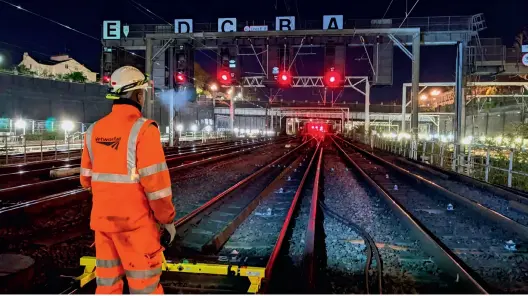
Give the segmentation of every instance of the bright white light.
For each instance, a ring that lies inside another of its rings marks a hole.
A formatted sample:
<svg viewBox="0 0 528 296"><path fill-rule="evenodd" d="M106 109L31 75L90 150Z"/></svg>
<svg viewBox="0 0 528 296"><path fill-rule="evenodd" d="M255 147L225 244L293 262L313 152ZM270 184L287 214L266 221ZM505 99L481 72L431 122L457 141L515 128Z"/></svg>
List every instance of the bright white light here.
<svg viewBox="0 0 528 296"><path fill-rule="evenodd" d="M480 142L485 142L486 141L486 137L484 136L480 136L479 139Z"/></svg>
<svg viewBox="0 0 528 296"><path fill-rule="evenodd" d="M191 131L196 132L198 130L198 126L196 124L192 124L194 125L191 125Z"/></svg>
<svg viewBox="0 0 528 296"><path fill-rule="evenodd" d="M233 93L233 88L231 88L226 92L230 95Z"/></svg>
<svg viewBox="0 0 528 296"><path fill-rule="evenodd" d="M242 98L242 93L238 93L237 96L237 98Z"/></svg>
<svg viewBox="0 0 528 296"><path fill-rule="evenodd" d="M428 95L422 94L420 97L421 100L427 100L428 97L426 96Z"/></svg>
<svg viewBox="0 0 528 296"><path fill-rule="evenodd" d="M184 126L182 124L178 124L176 128L179 132L183 131Z"/></svg>
<svg viewBox="0 0 528 296"><path fill-rule="evenodd" d="M26 121L25 121L22 119L18 119L15 123L15 127L19 129L24 129L26 126Z"/></svg>
<svg viewBox="0 0 528 296"><path fill-rule="evenodd" d="M398 135L398 139L410 139L411 137L411 135L407 133L401 133Z"/></svg>
<svg viewBox="0 0 528 296"><path fill-rule="evenodd" d="M209 132L213 131L212 130L212 126L208 125L204 128L204 131Z"/></svg>
<svg viewBox="0 0 528 296"><path fill-rule="evenodd" d="M255 129L251 130L252 135L253 134L256 134L260 132L258 131L260 130Z"/></svg>
<svg viewBox="0 0 528 296"><path fill-rule="evenodd" d="M74 127L74 123L72 121L66 120L61 123L61 128L65 131L67 132L71 132L72 131Z"/></svg>
<svg viewBox="0 0 528 296"><path fill-rule="evenodd" d="M331 76L329 80L329 81L333 83L334 81L335 83L335 79L336 80L334 76Z"/></svg>
<svg viewBox="0 0 528 296"><path fill-rule="evenodd" d="M502 136L499 136L495 138L495 140L497 144L501 144L503 140Z"/></svg>
<svg viewBox="0 0 528 296"><path fill-rule="evenodd" d="M440 95L441 91L437 89L435 89L431 91L431 95L433 96L437 96Z"/></svg>
<svg viewBox="0 0 528 296"><path fill-rule="evenodd" d="M1 65L4 61L4 56L0 55L0 63Z"/></svg>
<svg viewBox="0 0 528 296"><path fill-rule="evenodd" d="M466 145L471 144L471 143L473 139L473 137L471 136L469 136L463 139L462 140L462 144Z"/></svg>
<svg viewBox="0 0 528 296"><path fill-rule="evenodd" d="M237 133L239 132L239 128L234 128L234 132Z"/></svg>

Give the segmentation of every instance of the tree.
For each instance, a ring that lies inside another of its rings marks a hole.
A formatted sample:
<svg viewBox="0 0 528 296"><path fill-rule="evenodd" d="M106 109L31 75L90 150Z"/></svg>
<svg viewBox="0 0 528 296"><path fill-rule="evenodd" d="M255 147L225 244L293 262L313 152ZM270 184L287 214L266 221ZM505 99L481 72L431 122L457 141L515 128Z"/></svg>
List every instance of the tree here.
<svg viewBox="0 0 528 296"><path fill-rule="evenodd" d="M67 80L70 80L74 82L84 83L87 81L87 77L81 72L77 72L79 71L75 72L72 72L68 74L63 75L63 78Z"/></svg>
<svg viewBox="0 0 528 296"><path fill-rule="evenodd" d="M21 64L17 66L16 65L15 69L19 74L26 75L32 75L36 73L32 71L27 67L23 64Z"/></svg>
<svg viewBox="0 0 528 296"><path fill-rule="evenodd" d="M210 81L209 81L211 77L198 63L194 63L194 78L195 78L194 82L195 86L197 89L201 89L204 91L208 90L208 85Z"/></svg>

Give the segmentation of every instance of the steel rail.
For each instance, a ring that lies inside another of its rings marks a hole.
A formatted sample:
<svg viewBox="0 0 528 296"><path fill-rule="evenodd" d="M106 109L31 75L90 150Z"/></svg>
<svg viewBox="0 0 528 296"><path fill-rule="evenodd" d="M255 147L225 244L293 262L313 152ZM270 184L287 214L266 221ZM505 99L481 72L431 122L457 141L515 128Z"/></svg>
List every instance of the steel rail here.
<svg viewBox="0 0 528 296"><path fill-rule="evenodd" d="M283 139L276 142L270 142L260 143L259 145L249 144L214 150L202 153L198 153L186 155L181 155L166 159L167 164L170 172L205 164L241 154L248 153L253 149L256 149L289 140L290 139ZM53 189L60 188L64 188L77 187L79 184L79 176L70 176L61 178L16 186L0 189L0 201L15 200L18 198L22 198L29 194L36 192L48 192ZM194 160L186 165L175 165L177 161L182 162ZM225 153L218 156L210 156L215 154L229 151L234 151L230 153Z"/></svg>
<svg viewBox="0 0 528 296"><path fill-rule="evenodd" d="M20 213L20 211L31 213L37 213L37 210L33 211L29 208L42 208L50 206L52 200L55 204L57 198L77 200L77 198L88 198L91 196L87 189L72 189L31 200L17 203L17 204L1 208L0 211L0 218L10 217L13 214ZM7 198L16 199L24 196L20 193L28 193L33 192L35 188L42 190L59 186L57 185L65 186L64 182L68 182L71 183L78 180L78 176L70 177L19 186L0 190L0 202L12 201ZM265 147L274 143L266 143L255 147L252 149L245 149L213 157L184 164L169 168L169 172L174 172L218 161L238 155L248 153L255 149Z"/></svg>
<svg viewBox="0 0 528 296"><path fill-rule="evenodd" d="M422 184L434 191L442 194L442 196L459 203L465 206L477 214L491 220L504 227L513 231L526 240L528 240L528 227L521 224L505 216L498 212L486 207L480 203L448 190L434 182L422 177L383 159L380 157L369 152L346 140L342 139L340 140L351 146L360 153L377 161L385 165L399 173L402 176Z"/></svg>
<svg viewBox="0 0 528 296"><path fill-rule="evenodd" d="M77 157L72 157L63 159L59 159L47 160L24 163L0 165L0 176L11 173L19 173L23 171L27 171L31 170L55 167L61 167L65 165L80 164L80 156L75 156ZM227 141L225 142L191 146L175 147L165 147L163 151L167 154L166 156L186 153L187 151L194 152L191 150L214 148L219 146L230 145L243 145L244 141L236 140L238 141ZM0 159L2 156L0 153ZM250 144L249 142L245 144Z"/></svg>
<svg viewBox="0 0 528 296"><path fill-rule="evenodd" d="M318 213L319 187L321 171L323 151L323 147L321 147L319 153L319 158L316 167L316 171L310 207L310 211L305 240L305 247L303 257L303 263L306 274L307 285L308 291L314 292L316 288L316 221L318 218Z"/></svg>
<svg viewBox="0 0 528 296"><path fill-rule="evenodd" d="M333 137L332 140L338 151L348 163L350 163L369 185L377 191L380 196L384 198L388 205L392 208L394 212L408 228L413 236L425 247L424 251L434 258L437 265L449 274L456 275L452 281L458 285L463 285L469 288L471 293L488 294L481 279L471 271L471 269L463 262L446 246L427 229L423 224L401 205L389 192L384 189L367 174L345 151L337 142Z"/></svg>
<svg viewBox="0 0 528 296"><path fill-rule="evenodd" d="M268 170L273 166L277 164L284 159L288 157L301 148L308 144L312 140L308 140L287 153L281 156L262 168L248 176L242 180L233 185L204 204L190 213L176 221L175 225L177 229L178 228L182 228L185 224L190 223L192 219L197 219L200 214L202 214L212 206L221 200L226 196L230 194L242 186L248 183Z"/></svg>
<svg viewBox="0 0 528 296"><path fill-rule="evenodd" d="M319 150L321 144L319 141L318 143L305 172L297 189L278 237L274 247L266 265L265 272L265 277L266 281L271 281L274 267L282 248L283 243L290 228L294 213L295 213L298 206L301 195L304 189L304 185L310 173L315 159ZM269 286L265 285L262 293L266 293Z"/></svg>
<svg viewBox="0 0 528 296"><path fill-rule="evenodd" d="M4 182L21 181L27 178L49 178L50 170L56 169L73 168L79 167L80 163L80 158L75 158L67 161L68 163L58 166L50 166L50 164L44 168L37 168L30 170L25 170L25 166L19 166L19 170L15 172L0 174L0 184ZM196 151L194 147L191 151L173 153L170 149L165 151L167 161L178 160L178 158L189 157L195 155L198 157L209 152L218 152L230 148L251 147L256 143L249 143L245 144L236 142L238 143L228 144L227 146L220 149L214 149L218 146L210 147L200 147Z"/></svg>

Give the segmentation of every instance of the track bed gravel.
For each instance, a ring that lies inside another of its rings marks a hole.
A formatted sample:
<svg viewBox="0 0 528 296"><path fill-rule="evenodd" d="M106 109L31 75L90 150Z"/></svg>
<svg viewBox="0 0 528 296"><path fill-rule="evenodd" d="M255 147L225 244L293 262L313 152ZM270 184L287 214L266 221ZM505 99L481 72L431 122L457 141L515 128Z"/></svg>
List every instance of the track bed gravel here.
<svg viewBox="0 0 528 296"><path fill-rule="evenodd" d="M85 200L36 216L28 215L14 221L10 221L10 225L0 227L0 253L17 253L29 256L36 260L36 270L34 282L35 292L42 293L48 292L55 293L59 292L50 287L51 279L60 273L61 269L79 268L79 258L83 256L95 256L95 250L92 246L94 239L88 225L91 208L91 200ZM206 201L257 169L262 165L283 154L285 150L285 144L276 144L253 151L249 154L188 170L184 176L172 175L174 198L179 217L186 213L181 209L189 196L202 202ZM204 194L204 188L213 194ZM47 242L48 238L52 238L55 242Z"/></svg>
<svg viewBox="0 0 528 296"><path fill-rule="evenodd" d="M298 165L292 165L293 169L290 174L286 174L281 180L282 184L273 192L262 199L260 203L253 212L237 229L223 247L220 253L222 255L237 253L244 257L264 257L266 263L272 252L294 198L296 192L308 165L312 152L308 155L304 154L303 161Z"/></svg>
<svg viewBox="0 0 528 296"><path fill-rule="evenodd" d="M363 181L359 181L360 176L348 169L333 147L327 147L324 159L324 196L326 207L359 226L372 236L378 247L383 264L383 294L439 293L449 293L449 286L441 277L441 272L436 265L423 250L418 242L411 237L409 232L387 205L375 193L371 192ZM330 282L331 293L366 293L364 268L366 263L366 248L363 238L351 228L330 217L325 216L324 225L326 237L327 257L327 278ZM371 292L377 292L377 273L369 278ZM373 262L373 268L378 263Z"/></svg>
<svg viewBox="0 0 528 296"><path fill-rule="evenodd" d="M436 193L428 191L423 187L411 185L382 166L377 165L375 161L366 160L358 153L350 152L350 156L372 177L383 187L388 191L396 195L399 202L426 227L461 259L484 279L491 288L503 293L528 293L528 263L526 259L526 243L514 233L486 219L463 206L445 198ZM520 249L516 251L509 251L505 249L506 241L513 240ZM447 211L448 204L454 205L454 211ZM389 181L383 181L387 173L391 176ZM393 184L398 184L398 190L394 189Z"/></svg>
<svg viewBox="0 0 528 296"><path fill-rule="evenodd" d="M528 214L514 210L511 206L508 200L498 195L488 191L465 183L461 181L450 179L447 180L420 168L415 165L401 161L400 157L384 151L376 150L375 154L411 172L421 176L433 182L450 191L479 203L486 207L498 212L507 217L521 224L528 226ZM361 147L365 149L365 145L357 144Z"/></svg>
<svg viewBox="0 0 528 296"><path fill-rule="evenodd" d="M179 172L172 175L173 202L176 209L178 219L198 208L215 196L219 194L247 176L258 170L264 165L284 154L287 150L284 144L275 144L255 150L249 154L243 155L208 165L192 168L184 172Z"/></svg>

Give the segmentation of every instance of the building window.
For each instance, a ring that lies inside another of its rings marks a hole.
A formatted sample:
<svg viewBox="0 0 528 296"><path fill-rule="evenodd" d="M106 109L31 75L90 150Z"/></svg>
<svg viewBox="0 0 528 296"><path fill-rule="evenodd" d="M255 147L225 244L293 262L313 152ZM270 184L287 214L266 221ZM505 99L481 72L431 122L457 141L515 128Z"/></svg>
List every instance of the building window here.
<svg viewBox="0 0 528 296"><path fill-rule="evenodd" d="M66 63L65 65L65 69L68 69L68 65Z"/></svg>

